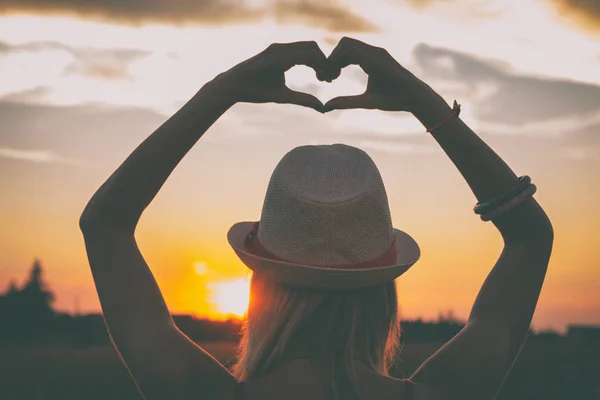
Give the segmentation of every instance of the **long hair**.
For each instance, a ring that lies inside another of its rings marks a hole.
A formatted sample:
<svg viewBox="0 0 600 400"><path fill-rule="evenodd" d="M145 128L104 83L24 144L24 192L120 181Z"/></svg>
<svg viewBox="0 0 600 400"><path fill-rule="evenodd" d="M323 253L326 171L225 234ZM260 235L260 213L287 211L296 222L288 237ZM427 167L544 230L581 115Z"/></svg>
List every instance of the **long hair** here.
<svg viewBox="0 0 600 400"><path fill-rule="evenodd" d="M358 385L353 361L357 357L375 371L387 377L399 350L400 330L397 295L395 281L375 287L357 290L331 291L285 287L261 274L255 272L252 276L248 311L237 353L236 362L232 367L234 375L239 381L257 377L267 372L292 349L302 349L305 356L315 362L327 372L326 389L334 399L339 398L341 391L349 390L349 397L358 398Z"/></svg>

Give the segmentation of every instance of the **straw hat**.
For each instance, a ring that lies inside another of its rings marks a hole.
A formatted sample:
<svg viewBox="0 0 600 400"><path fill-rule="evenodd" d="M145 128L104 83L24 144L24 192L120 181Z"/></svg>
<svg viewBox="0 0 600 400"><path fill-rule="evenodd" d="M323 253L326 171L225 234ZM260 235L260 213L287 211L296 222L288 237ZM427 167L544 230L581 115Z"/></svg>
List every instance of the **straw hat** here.
<svg viewBox="0 0 600 400"><path fill-rule="evenodd" d="M387 196L380 173L368 154L357 148L341 144L297 147L285 155L276 167L270 180L265 198L260 221L235 223L228 232L228 241L239 257L251 270L269 275L284 285L325 289L356 289L390 282L408 270L420 257L420 247L410 235L392 226Z"/></svg>

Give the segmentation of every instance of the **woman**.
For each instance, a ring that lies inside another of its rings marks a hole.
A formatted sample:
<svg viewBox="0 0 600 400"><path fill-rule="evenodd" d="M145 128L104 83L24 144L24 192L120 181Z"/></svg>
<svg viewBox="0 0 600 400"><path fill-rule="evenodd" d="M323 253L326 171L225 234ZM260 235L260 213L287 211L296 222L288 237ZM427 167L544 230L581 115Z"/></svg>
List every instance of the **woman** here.
<svg viewBox="0 0 600 400"><path fill-rule="evenodd" d="M518 178L508 166L458 118L459 106L452 108L433 90L396 62L385 50L345 37L327 58L314 42L274 44L258 55L217 76L137 148L93 196L82 215L80 223L103 312L112 340L145 399L375 399L493 399L516 357L528 331L547 268L553 241L553 230L546 214L532 197L535 189L527 177ZM248 317L233 374L176 328L157 285L136 244L134 233L139 217L184 155L220 116L237 102L297 104L321 111L356 108L411 112L430 132L462 174L479 201L474 211L493 222L504 239L504 249L481 289L464 329L430 358L407 380L386 376L398 346L399 328L394 280L416 262L420 254L418 246L408 234L393 228L381 177L371 159L361 150L348 146L303 146L290 151L275 168L266 196L260 223L240 223L231 228L227 239L244 263L253 270ZM365 94L334 99L324 105L312 95L295 92L285 87L284 72L299 63L314 68L320 81L333 81L347 65L358 64L370 76Z"/></svg>

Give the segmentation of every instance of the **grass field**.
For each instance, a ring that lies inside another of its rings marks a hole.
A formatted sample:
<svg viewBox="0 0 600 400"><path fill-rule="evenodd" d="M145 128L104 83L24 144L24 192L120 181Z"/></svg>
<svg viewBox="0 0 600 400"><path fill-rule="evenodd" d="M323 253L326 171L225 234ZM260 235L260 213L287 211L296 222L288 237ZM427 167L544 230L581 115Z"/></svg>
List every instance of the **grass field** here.
<svg viewBox="0 0 600 400"><path fill-rule="evenodd" d="M110 399L141 400L133 383L113 348L107 346L85 349L52 347L0 348L0 400L38 399L67 400L74 399L105 400ZM600 399L600 343L575 343L564 340L540 341L528 341L502 390L499 400L541 400ZM441 345L433 343L409 343L403 349L398 366L394 371L395 376L403 377L410 374L419 364ZM204 348L225 364L230 360L234 344L225 342L203 344Z"/></svg>

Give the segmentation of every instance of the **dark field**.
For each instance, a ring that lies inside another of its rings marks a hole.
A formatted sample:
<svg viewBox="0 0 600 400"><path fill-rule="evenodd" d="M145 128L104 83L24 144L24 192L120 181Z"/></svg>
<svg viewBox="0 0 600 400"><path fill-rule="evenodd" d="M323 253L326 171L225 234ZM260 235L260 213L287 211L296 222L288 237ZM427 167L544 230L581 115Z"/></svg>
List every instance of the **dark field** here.
<svg viewBox="0 0 600 400"><path fill-rule="evenodd" d="M114 399L141 400L133 383L113 348L107 346L83 349L52 347L0 348L0 400L38 399L67 400L72 399L101 400ZM600 399L600 343L575 342L563 340L532 340L527 343L504 386L498 399L507 400L541 400ZM398 367L394 372L395 376L403 377L411 373L422 361L436 350L441 345L434 343L409 343L403 349ZM226 341L202 345L206 350L225 363L230 359L234 345Z"/></svg>

